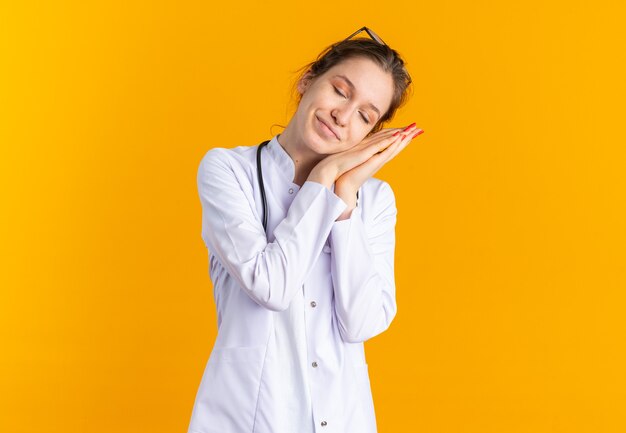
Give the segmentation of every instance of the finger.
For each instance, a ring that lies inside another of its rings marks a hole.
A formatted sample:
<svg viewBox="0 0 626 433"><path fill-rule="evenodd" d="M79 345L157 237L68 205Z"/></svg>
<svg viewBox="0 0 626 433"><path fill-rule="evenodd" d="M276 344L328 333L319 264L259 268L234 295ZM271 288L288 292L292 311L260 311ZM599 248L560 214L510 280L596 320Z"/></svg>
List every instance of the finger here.
<svg viewBox="0 0 626 433"><path fill-rule="evenodd" d="M420 135L424 132L421 128L417 128L412 131L404 137L398 145L394 147L393 153L389 156L389 160L393 159L396 155L402 151L410 143L411 143L414 138Z"/></svg>
<svg viewBox="0 0 626 433"><path fill-rule="evenodd" d="M394 144L394 143L403 141L408 136L412 138L416 131L415 124L414 122L403 129L396 128L384 130L385 134L380 134L381 130L376 136L369 137L347 152L358 155L358 164L362 163L376 154L379 154Z"/></svg>
<svg viewBox="0 0 626 433"><path fill-rule="evenodd" d="M425 132L424 131L424 130L420 128L416 128L413 132L411 139L412 139Z"/></svg>
<svg viewBox="0 0 626 433"><path fill-rule="evenodd" d="M381 144L385 140L390 140L390 138L394 136L394 134L401 132L402 130L398 128L393 128L395 129L383 130L378 132L366 138L359 143L356 147L357 149L361 149L373 146L375 147ZM392 141L390 141L386 144L388 144Z"/></svg>
<svg viewBox="0 0 626 433"><path fill-rule="evenodd" d="M391 135L393 136L402 135L411 135L415 133L415 132L420 129L416 127L416 123L415 122L402 129L397 128L395 132Z"/></svg>
<svg viewBox="0 0 626 433"><path fill-rule="evenodd" d="M402 133L408 133L415 130L416 123L414 122L409 125L403 128L386 128L379 131L369 136L362 141L359 146L360 148L365 147L369 145L375 145L379 140L388 139L391 137L396 136Z"/></svg>
<svg viewBox="0 0 626 433"><path fill-rule="evenodd" d="M397 140L399 136L392 134L387 134L384 136L379 136L374 139L366 139L348 151L349 152L358 154L363 153L363 157L367 159L374 154L383 150Z"/></svg>
<svg viewBox="0 0 626 433"><path fill-rule="evenodd" d="M348 170L364 163L370 159L374 155L382 151L387 148L393 143L400 140L400 136L391 136L366 144L362 143L346 151L341 152L342 156L340 160L339 172L342 173Z"/></svg>
<svg viewBox="0 0 626 433"><path fill-rule="evenodd" d="M411 123L413 124L406 126L408 127L400 128L391 128L385 131L385 132L384 136L387 137L392 136L396 136L400 134L407 133L407 132L412 130L412 129L415 125L415 123Z"/></svg>
<svg viewBox="0 0 626 433"><path fill-rule="evenodd" d="M400 134L398 140L379 153L381 155L385 158L385 163L392 159L402 150L408 145L415 136L419 134L424 131L412 129L409 133ZM411 127L415 125L412 123Z"/></svg>
<svg viewBox="0 0 626 433"><path fill-rule="evenodd" d="M379 154L395 144L401 142L404 136L405 135L399 134L394 134L390 137L389 137L383 141L380 142L376 147L376 151L375 153Z"/></svg>
<svg viewBox="0 0 626 433"><path fill-rule="evenodd" d="M396 130L397 131L393 134L406 134L411 132L415 130L416 126L416 123L414 122L409 125L403 128L395 128Z"/></svg>
<svg viewBox="0 0 626 433"><path fill-rule="evenodd" d="M399 139L386 149L383 154L386 162L391 159L392 159L394 155L407 145L410 140L407 137L407 135L400 135Z"/></svg>
<svg viewBox="0 0 626 433"><path fill-rule="evenodd" d="M390 145L385 141L378 143L387 147L380 147L380 149L361 164L369 166L369 170L373 173L377 172L381 168L406 146L411 141L413 134L399 134L391 137Z"/></svg>
<svg viewBox="0 0 626 433"><path fill-rule="evenodd" d="M400 134L401 136L401 140L405 140L407 137L409 142L410 141L417 136L423 133L423 129L415 127L414 128L415 124L412 124ZM407 131L409 132L404 132Z"/></svg>
<svg viewBox="0 0 626 433"><path fill-rule="evenodd" d="M408 145L414 137L423 133L423 130L416 128L415 129L406 134L400 134L391 138L395 139L386 147L375 153L367 160L362 163L362 165L368 165L373 173L377 172L383 166L392 159Z"/></svg>
<svg viewBox="0 0 626 433"><path fill-rule="evenodd" d="M387 138L391 136L397 135L401 133L405 133L412 130L416 124L415 122L403 128L388 128L382 129L368 137L368 139Z"/></svg>
<svg viewBox="0 0 626 433"><path fill-rule="evenodd" d="M382 131L390 132L394 131L395 132L399 131L403 132L407 132L413 129L416 125L416 123L414 122L409 125L405 127L389 128L381 130Z"/></svg>
<svg viewBox="0 0 626 433"><path fill-rule="evenodd" d="M391 144L391 145L372 156L370 159L375 161L379 165L379 169L381 167L391 159L396 152L399 146L400 146L403 140L399 139Z"/></svg>

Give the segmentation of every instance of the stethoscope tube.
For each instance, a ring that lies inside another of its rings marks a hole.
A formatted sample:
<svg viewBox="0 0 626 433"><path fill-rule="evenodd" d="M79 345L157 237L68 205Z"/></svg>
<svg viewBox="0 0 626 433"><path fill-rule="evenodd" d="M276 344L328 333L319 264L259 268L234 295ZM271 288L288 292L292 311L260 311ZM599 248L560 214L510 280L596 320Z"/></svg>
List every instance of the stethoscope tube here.
<svg viewBox="0 0 626 433"><path fill-rule="evenodd" d="M258 181L260 188L263 210L263 226L266 233L267 231L267 201L264 186L262 173L261 158L261 151L263 147L269 143L269 140L263 142L258 145L257 154L257 165Z"/></svg>

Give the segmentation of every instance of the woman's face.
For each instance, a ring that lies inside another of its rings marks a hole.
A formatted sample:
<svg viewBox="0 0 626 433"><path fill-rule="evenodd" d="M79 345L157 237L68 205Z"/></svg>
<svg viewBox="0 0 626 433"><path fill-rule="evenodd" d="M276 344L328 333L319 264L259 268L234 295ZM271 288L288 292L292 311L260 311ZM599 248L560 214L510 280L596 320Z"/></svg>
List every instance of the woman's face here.
<svg viewBox="0 0 626 433"><path fill-rule="evenodd" d="M384 71L370 59L360 57L344 60L313 80L309 79L307 74L298 84L298 90L302 95L295 117L297 129L302 140L311 150L319 154L331 154L346 150L358 144L363 140L389 108L393 95L393 79L390 73Z"/></svg>

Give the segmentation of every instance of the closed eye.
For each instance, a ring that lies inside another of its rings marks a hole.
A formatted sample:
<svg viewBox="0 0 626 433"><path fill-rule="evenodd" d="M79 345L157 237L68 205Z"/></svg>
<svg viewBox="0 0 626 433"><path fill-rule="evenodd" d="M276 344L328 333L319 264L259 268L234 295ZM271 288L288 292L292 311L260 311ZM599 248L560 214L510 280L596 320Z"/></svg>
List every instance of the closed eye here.
<svg viewBox="0 0 626 433"><path fill-rule="evenodd" d="M333 86L335 93L345 98L347 97L342 93L335 87ZM370 123L368 119L362 114L364 113L360 113L363 120L366 124L368 124Z"/></svg>
<svg viewBox="0 0 626 433"><path fill-rule="evenodd" d="M344 97L344 98L346 97L343 93L339 92L339 91L335 86L334 88L335 92L339 95Z"/></svg>

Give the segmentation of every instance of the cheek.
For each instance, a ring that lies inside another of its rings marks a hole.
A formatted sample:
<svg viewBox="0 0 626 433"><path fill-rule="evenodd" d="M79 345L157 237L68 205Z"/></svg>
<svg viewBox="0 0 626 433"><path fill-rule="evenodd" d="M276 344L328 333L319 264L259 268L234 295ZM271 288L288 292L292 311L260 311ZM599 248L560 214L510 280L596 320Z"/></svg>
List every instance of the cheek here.
<svg viewBox="0 0 626 433"><path fill-rule="evenodd" d="M370 132L373 128L366 124L361 120L359 119L360 124L355 132L354 130L355 136L356 137L360 137L360 141L367 137Z"/></svg>
<svg viewBox="0 0 626 433"><path fill-rule="evenodd" d="M363 133L359 133L357 134L353 134L351 139L351 143L347 146L348 149L358 145L359 144L367 137Z"/></svg>

